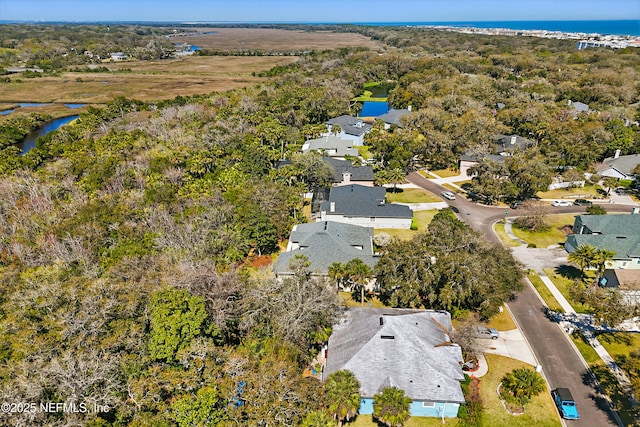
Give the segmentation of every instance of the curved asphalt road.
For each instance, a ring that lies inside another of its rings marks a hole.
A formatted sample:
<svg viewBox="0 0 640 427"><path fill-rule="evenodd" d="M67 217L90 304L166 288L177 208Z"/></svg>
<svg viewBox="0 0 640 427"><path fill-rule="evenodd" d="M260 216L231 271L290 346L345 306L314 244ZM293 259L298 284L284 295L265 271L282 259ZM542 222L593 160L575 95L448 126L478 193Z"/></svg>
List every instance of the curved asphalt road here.
<svg viewBox="0 0 640 427"><path fill-rule="evenodd" d="M515 299L507 304L517 323L533 350L536 357L540 364L551 389L558 387L566 387L570 389L578 406L581 419L567 422L572 426L614 426L618 425L610 409L606 399L597 389L592 376L584 361L571 342L557 324L549 320L544 314L544 307L528 280L525 288ZM469 201L461 196L452 201L445 200L454 210L460 219L466 222L474 229L484 234L489 241L500 243L493 231L493 224L504 217L507 211L512 215L511 209L483 206ZM407 178L410 182L439 196L442 191L451 191L446 188L430 181L417 173L412 173ZM573 207L553 208L555 213L585 213L585 207ZM608 212L631 212L631 206L609 204L605 206ZM525 211L520 209L518 215Z"/></svg>

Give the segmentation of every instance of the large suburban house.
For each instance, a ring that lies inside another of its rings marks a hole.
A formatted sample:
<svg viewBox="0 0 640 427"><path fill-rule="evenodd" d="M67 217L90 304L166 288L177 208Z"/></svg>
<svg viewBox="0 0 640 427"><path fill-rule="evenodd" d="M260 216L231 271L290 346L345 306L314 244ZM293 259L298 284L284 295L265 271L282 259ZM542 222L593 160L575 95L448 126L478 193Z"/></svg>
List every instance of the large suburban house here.
<svg viewBox="0 0 640 427"><path fill-rule="evenodd" d="M393 125L399 127L403 127L402 118L411 112L411 106L406 109L392 109L388 111L388 112L377 117L377 119L382 120L385 124L385 129L389 129Z"/></svg>
<svg viewBox="0 0 640 427"><path fill-rule="evenodd" d="M472 167L477 165L482 161L490 160L496 162L503 162L507 156L508 158L518 151L522 151L531 146L535 145L535 141L516 135L496 135L493 140L493 145L490 153L478 153L471 151L467 151L460 157L460 174L470 176L468 170Z"/></svg>
<svg viewBox="0 0 640 427"><path fill-rule="evenodd" d="M339 186L355 184L366 186L374 186L374 174L372 166L368 165L358 166L354 166L350 161L346 160L326 157L322 159L329 164L333 168L334 172L333 186Z"/></svg>
<svg viewBox="0 0 640 427"><path fill-rule="evenodd" d="M640 154L636 154L620 156L620 150L617 150L614 157L605 158L601 165L597 169L597 173L601 176L611 177L621 179L634 179L635 175L633 172L634 168L640 163Z"/></svg>
<svg viewBox="0 0 640 427"><path fill-rule="evenodd" d="M302 147L302 152L306 153L310 151L317 151L323 153L325 156L343 158L346 156L359 157L358 149L354 148L354 144L353 140L343 139L330 134L318 138L309 140L307 140Z"/></svg>
<svg viewBox="0 0 640 427"><path fill-rule="evenodd" d="M410 416L447 417L457 417L459 406L465 402L460 382L464 380L462 354L459 346L451 343L447 332L452 330L450 313L443 311L381 308L351 308L345 318L335 326L328 343L327 360L323 375L325 381L331 373L341 370L350 370L360 382L361 404L359 414L373 414L373 397L387 387L394 386L402 389L411 400Z"/></svg>
<svg viewBox="0 0 640 427"><path fill-rule="evenodd" d="M570 253L574 251L581 245L591 245L599 249L607 249L615 252L613 259L606 262L605 267L609 269L640 269L640 214L630 214L626 215L579 215L575 218L572 235L568 235L565 244L565 249Z"/></svg>
<svg viewBox="0 0 640 427"><path fill-rule="evenodd" d="M373 269L378 260L373 251L373 228L359 226L327 221L294 225L292 229L286 251L280 254L274 266L274 272L278 278L293 275L289 263L298 255L305 255L309 261L312 274L319 276L327 276L329 267L335 262L346 263L357 257Z"/></svg>
<svg viewBox="0 0 640 427"><path fill-rule="evenodd" d="M413 215L410 208L404 205L390 204L385 204L386 189L382 187L372 187L353 184L330 188L329 198L320 204L320 221L332 221L368 227L381 228L393 228L410 229Z"/></svg>
<svg viewBox="0 0 640 427"><path fill-rule="evenodd" d="M364 135L372 129L372 125L364 121L360 118L347 115L343 115L326 121L327 128L329 133L332 133L332 129L334 125L339 125L340 131L336 136L342 139L352 140L355 146L360 146L364 144Z"/></svg>

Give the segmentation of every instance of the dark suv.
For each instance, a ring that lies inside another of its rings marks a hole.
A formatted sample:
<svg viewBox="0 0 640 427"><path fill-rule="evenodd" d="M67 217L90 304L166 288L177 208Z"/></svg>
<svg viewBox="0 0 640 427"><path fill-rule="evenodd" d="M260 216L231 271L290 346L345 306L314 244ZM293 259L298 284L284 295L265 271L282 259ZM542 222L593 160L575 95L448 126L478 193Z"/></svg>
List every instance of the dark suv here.
<svg viewBox="0 0 640 427"><path fill-rule="evenodd" d="M584 199L576 199L573 204L577 206L592 206L592 202L588 200Z"/></svg>

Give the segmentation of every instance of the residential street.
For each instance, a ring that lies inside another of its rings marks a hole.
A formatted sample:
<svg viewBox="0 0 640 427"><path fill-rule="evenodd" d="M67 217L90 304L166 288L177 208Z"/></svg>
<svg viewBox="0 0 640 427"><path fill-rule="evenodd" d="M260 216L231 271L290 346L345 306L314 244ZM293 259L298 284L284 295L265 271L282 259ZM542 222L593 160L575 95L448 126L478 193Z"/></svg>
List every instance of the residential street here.
<svg viewBox="0 0 640 427"><path fill-rule="evenodd" d="M571 389L579 409L581 420L571 421L571 425L596 426L614 426L618 425L605 397L598 391L582 357L559 325L545 316L545 305L538 296L533 287L527 280L527 286L508 306L515 320L531 347L551 388L564 387ZM489 241L500 242L493 232L492 225L500 219L513 214L509 209L484 206L473 203L462 197L457 197L454 201L446 200L447 204L452 207L459 217L473 228L483 233ZM412 173L406 178L412 183L437 195L448 189L425 178L417 173ZM541 263L538 268L555 267L554 260L556 256L552 255L547 257L536 256L531 259L521 259L522 263L533 262ZM585 207L572 207L554 208L555 213L585 213ZM607 204L606 209L611 212L630 212L631 207L618 204ZM518 251L514 251L514 256L520 258ZM525 210L519 210L519 215Z"/></svg>

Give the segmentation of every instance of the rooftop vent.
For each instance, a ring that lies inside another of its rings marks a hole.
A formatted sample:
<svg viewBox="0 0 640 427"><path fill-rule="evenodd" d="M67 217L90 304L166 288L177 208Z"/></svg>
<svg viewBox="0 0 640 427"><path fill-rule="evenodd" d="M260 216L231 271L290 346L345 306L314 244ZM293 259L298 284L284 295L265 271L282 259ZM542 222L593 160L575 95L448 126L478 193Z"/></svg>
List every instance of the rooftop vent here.
<svg viewBox="0 0 640 427"><path fill-rule="evenodd" d="M395 336L393 335L381 335L381 339L391 340L395 339Z"/></svg>
<svg viewBox="0 0 640 427"><path fill-rule="evenodd" d="M383 326L384 324L384 319L385 318L381 317L380 316L379 321L380 326Z"/></svg>

